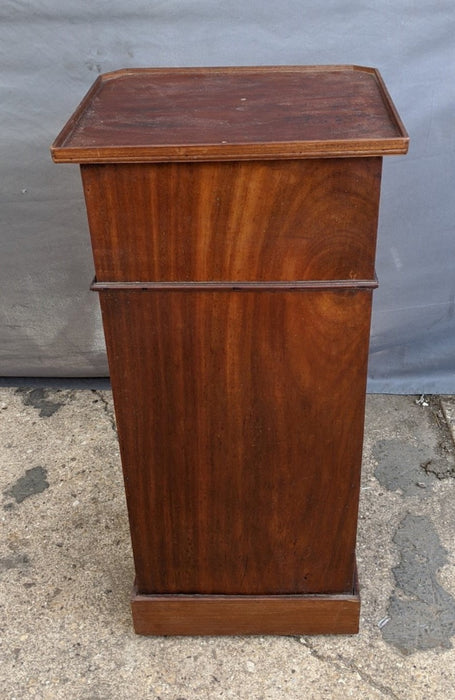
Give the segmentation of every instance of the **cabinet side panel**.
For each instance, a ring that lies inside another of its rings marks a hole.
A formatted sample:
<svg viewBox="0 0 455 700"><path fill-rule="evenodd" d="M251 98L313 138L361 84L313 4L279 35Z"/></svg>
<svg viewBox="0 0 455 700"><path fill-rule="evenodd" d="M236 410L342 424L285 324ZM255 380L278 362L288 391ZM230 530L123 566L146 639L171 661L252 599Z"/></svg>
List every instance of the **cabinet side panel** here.
<svg viewBox="0 0 455 700"><path fill-rule="evenodd" d="M82 172L98 281L148 281L373 279L381 168L382 158L372 157L290 161L178 164L82 165Z"/></svg>
<svg viewBox="0 0 455 700"><path fill-rule="evenodd" d="M271 594L352 592L371 298L371 291L278 292L136 291L104 291L100 294L118 427L139 593Z"/></svg>

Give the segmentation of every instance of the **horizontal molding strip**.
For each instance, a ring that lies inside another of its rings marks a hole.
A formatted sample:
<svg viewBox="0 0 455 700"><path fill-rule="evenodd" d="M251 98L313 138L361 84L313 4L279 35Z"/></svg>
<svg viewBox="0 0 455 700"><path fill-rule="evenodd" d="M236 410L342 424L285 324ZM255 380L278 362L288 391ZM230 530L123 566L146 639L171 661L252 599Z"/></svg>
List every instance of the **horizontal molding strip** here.
<svg viewBox="0 0 455 700"><path fill-rule="evenodd" d="M114 282L108 281L98 282L95 277L90 287L91 291L109 291L116 290L139 291L143 290L156 291L289 291L318 290L350 290L373 289L378 288L378 281L376 277L371 280L325 280L291 281L170 281L142 282L138 281L124 282L118 281Z"/></svg>

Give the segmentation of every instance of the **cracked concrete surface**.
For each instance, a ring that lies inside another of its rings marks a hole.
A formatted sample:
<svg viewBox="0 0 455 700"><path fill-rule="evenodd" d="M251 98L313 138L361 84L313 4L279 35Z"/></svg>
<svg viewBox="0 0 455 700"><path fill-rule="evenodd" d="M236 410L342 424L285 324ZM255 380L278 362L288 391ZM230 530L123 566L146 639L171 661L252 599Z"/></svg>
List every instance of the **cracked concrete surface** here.
<svg viewBox="0 0 455 700"><path fill-rule="evenodd" d="M403 495L425 497L430 495L432 488L436 482L436 475L423 467L424 464L430 464L432 460L429 452L424 453L421 446L408 445L404 440L394 438L379 440L373 447L372 453L378 464L374 473L380 484L390 491L400 490Z"/></svg>
<svg viewBox="0 0 455 700"><path fill-rule="evenodd" d="M330 664L342 674L347 670L354 672L360 678L368 684L372 689L376 689L381 693L380 697L386 697L397 698L390 687L373 678L353 661L346 658L339 653L335 660L331 657L326 657L323 652L316 650L309 640L309 638L301 637L299 641L310 650L311 655L323 662Z"/></svg>
<svg viewBox="0 0 455 700"><path fill-rule="evenodd" d="M358 562L362 601L359 636L171 638L139 638L132 630L129 601L133 570L118 448L110 391L35 386L0 389L0 503L3 536L0 543L0 686L2 699L158 700L241 699L250 700L375 698L455 700L454 600L455 518L453 448L449 430L452 396L415 403L418 397L368 396L358 544ZM436 461L438 474L430 469Z"/></svg>

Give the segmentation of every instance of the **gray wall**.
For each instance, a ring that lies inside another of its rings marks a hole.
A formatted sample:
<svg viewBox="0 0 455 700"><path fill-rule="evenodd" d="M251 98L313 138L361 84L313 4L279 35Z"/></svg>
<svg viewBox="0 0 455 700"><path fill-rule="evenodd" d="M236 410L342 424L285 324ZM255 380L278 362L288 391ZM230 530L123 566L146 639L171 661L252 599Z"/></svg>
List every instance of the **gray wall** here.
<svg viewBox="0 0 455 700"><path fill-rule="evenodd" d="M52 164L47 147L99 73L123 67L151 66L355 63L379 67L412 139L409 156L385 158L384 166L377 269L381 285L375 296L370 364L370 391L455 393L455 277L454 273L455 165L455 3L451 0L281 0L280 4L263 0L216 2L208 0L28 0L3 0L0 7L1 109L0 153L1 282L0 313L0 376L102 376L108 372L96 295L87 291L93 272L78 166Z"/></svg>

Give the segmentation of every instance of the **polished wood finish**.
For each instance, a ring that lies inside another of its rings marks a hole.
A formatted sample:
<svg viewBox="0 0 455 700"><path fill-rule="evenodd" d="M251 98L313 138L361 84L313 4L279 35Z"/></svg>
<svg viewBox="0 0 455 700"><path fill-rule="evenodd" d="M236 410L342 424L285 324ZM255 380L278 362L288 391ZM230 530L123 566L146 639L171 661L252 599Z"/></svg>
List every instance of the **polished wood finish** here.
<svg viewBox="0 0 455 700"><path fill-rule="evenodd" d="M143 595L135 591L132 597L132 611L135 631L140 634L169 635L218 635L261 634L274 635L349 634L358 633L359 623L360 601L358 591L354 590L351 595L291 595L257 596Z"/></svg>
<svg viewBox="0 0 455 700"><path fill-rule="evenodd" d="M362 436L371 293L366 290L278 292L139 291L109 290L100 293L130 514L137 587L140 593L213 593L238 594L346 592L352 589ZM349 397L340 412L339 396Z"/></svg>
<svg viewBox="0 0 455 700"><path fill-rule="evenodd" d="M364 156L406 153L408 144L408 136L378 72L372 68L352 66L283 66L279 67L128 69L101 75L52 146L54 161L84 163L159 162L195 160L237 160Z"/></svg>
<svg viewBox="0 0 455 700"><path fill-rule="evenodd" d="M83 165L82 173L98 281L310 280L373 279L381 168L381 157L372 158L243 162L219 164L211 163L180 164Z"/></svg>
<svg viewBox="0 0 455 700"><path fill-rule="evenodd" d="M373 68L324 67L125 70L100 76L51 149L56 162L80 162L96 271L92 288L99 292L110 368L136 571L136 586L132 601L135 630L142 634L270 634L354 633L358 627L360 601L354 563L372 291L377 284L374 269L382 155L406 152L408 137L380 77Z"/></svg>

